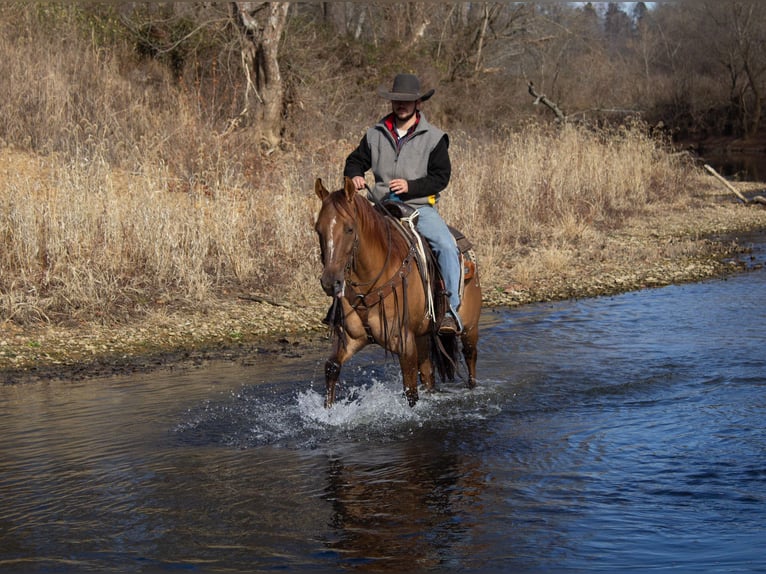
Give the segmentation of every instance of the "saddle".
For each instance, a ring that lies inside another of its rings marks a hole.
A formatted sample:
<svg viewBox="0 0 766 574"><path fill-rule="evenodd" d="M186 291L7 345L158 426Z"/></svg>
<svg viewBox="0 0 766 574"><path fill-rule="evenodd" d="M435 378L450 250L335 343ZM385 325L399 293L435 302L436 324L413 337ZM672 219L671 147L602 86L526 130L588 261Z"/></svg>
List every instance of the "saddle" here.
<svg viewBox="0 0 766 574"><path fill-rule="evenodd" d="M437 320L441 318L449 307L447 293L436 258L428 242L424 240L416 230L418 210L400 201L386 200L376 206L383 214L395 220L397 224L396 228L401 232L410 245L418 245L416 260L423 284L429 287L427 291L429 295L429 308L431 317ZM465 283L475 276L477 265L477 258L471 242L460 230L448 225L450 231L456 243L460 256L460 263L463 270L460 283L459 294L462 300Z"/></svg>
<svg viewBox="0 0 766 574"><path fill-rule="evenodd" d="M450 231L455 239L463 264L463 282L467 281L475 275L477 263L476 255L471 242L460 230L448 225Z"/></svg>

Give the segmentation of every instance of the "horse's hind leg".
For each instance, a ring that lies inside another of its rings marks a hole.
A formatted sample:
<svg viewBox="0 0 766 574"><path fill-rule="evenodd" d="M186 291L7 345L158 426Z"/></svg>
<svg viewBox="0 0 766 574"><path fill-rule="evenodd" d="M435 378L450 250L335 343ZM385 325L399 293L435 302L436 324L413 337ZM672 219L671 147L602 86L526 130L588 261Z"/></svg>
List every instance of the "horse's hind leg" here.
<svg viewBox="0 0 766 574"><path fill-rule="evenodd" d="M465 329L461 336L462 348L468 371L468 387L472 389L476 386L477 382L476 377L476 369L478 350L478 327L475 325Z"/></svg>

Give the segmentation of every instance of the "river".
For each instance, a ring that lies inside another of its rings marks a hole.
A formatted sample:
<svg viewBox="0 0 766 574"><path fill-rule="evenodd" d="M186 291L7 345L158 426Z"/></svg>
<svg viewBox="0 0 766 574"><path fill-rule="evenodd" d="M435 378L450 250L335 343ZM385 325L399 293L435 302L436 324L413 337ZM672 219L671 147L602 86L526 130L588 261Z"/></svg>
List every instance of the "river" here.
<svg viewBox="0 0 766 574"><path fill-rule="evenodd" d="M0 572L268 572L272 571L349 572L766 572L766 354L764 350L766 271L757 269L727 279L641 291L618 296L485 311L482 320L478 387L472 391L450 384L410 409L403 398L397 365L378 351L363 351L344 369L340 402L330 412L322 408L324 349L309 349L292 357L270 356L132 376L68 382L40 382L0 387ZM755 244L754 263L764 263L763 244Z"/></svg>

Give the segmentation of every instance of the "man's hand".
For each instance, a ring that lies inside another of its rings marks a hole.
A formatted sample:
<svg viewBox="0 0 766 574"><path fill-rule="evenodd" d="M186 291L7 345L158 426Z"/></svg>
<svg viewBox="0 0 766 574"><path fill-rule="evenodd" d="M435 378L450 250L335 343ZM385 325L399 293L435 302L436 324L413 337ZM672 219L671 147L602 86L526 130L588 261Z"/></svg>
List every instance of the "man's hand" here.
<svg viewBox="0 0 766 574"><path fill-rule="evenodd" d="M366 182L364 177L360 176L356 176L352 178L352 181L357 191L360 191L365 188Z"/></svg>
<svg viewBox="0 0 766 574"><path fill-rule="evenodd" d="M389 188L391 192L397 195L406 194L408 191L408 184L407 180L403 179L394 179L389 182Z"/></svg>

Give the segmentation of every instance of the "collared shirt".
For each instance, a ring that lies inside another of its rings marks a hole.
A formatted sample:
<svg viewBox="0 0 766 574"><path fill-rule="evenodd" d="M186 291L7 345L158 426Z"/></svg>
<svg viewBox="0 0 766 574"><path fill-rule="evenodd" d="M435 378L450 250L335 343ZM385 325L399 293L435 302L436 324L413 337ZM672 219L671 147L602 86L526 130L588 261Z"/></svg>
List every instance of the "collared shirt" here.
<svg viewBox="0 0 766 574"><path fill-rule="evenodd" d="M382 120L384 124L392 135L395 141L398 153L400 151L404 141L414 133L420 122L420 112L416 111L416 119L412 126L407 130L405 134L400 135L395 123L395 115L392 113L390 114Z"/></svg>

